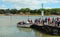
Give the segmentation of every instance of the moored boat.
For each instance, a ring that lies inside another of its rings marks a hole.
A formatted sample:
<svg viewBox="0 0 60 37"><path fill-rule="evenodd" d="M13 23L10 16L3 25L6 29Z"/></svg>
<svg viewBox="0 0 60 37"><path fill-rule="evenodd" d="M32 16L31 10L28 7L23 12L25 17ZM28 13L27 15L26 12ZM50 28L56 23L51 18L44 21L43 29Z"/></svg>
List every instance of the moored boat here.
<svg viewBox="0 0 60 37"><path fill-rule="evenodd" d="M40 31L44 33L47 33L53 35L60 35L60 27L52 26L45 25L43 26L38 25L34 24L35 25L31 25L31 29L32 28L36 30Z"/></svg>
<svg viewBox="0 0 60 37"><path fill-rule="evenodd" d="M18 22L17 25L19 27L29 28L32 24L24 22Z"/></svg>

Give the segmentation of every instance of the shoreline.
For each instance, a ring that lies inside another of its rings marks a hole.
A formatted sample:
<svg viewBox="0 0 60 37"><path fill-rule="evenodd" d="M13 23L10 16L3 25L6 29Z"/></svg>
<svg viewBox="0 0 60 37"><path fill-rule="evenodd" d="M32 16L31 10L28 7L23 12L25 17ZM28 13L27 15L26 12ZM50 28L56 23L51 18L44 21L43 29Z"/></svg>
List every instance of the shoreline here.
<svg viewBox="0 0 60 37"><path fill-rule="evenodd" d="M24 15L16 14L10 14L8 15L4 14L0 14L0 16L15 16L13 15L18 16L42 16L37 14L32 15L28 15L22 14ZM46 16L60 16L60 15L43 15Z"/></svg>

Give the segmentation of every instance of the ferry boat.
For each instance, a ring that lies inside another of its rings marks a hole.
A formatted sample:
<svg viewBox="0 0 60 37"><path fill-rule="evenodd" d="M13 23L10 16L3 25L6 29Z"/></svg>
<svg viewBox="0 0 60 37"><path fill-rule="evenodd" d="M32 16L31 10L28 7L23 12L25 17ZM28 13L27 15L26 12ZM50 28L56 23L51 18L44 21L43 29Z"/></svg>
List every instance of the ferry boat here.
<svg viewBox="0 0 60 37"><path fill-rule="evenodd" d="M47 33L53 35L60 35L60 27L54 26L50 26L46 25L42 26L35 24L30 26L32 27L31 28L42 32L43 33Z"/></svg>

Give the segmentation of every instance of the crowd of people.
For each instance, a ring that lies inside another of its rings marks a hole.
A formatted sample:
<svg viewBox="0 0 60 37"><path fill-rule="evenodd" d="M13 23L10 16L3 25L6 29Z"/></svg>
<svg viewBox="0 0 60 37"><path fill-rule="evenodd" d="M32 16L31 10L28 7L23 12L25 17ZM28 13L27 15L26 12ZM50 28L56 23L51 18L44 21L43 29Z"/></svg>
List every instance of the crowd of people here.
<svg viewBox="0 0 60 37"><path fill-rule="evenodd" d="M56 26L60 26L60 18L58 17L54 18L50 18L48 17L47 19L47 16L44 20L44 18L39 18L34 20L34 24L38 24L45 25ZM32 24L33 23L32 19L28 19L28 23Z"/></svg>

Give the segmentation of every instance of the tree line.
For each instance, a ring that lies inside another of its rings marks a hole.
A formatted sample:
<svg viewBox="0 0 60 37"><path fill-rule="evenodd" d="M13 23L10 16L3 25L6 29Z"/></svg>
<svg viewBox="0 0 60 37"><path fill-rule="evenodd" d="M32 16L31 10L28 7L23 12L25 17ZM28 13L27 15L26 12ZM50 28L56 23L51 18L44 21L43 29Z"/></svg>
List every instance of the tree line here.
<svg viewBox="0 0 60 37"><path fill-rule="evenodd" d="M31 15L35 14L39 14L40 15L42 10L44 11L45 15L60 15L60 8L55 8L51 9L38 9L32 10L29 8L23 8L19 10L15 9L0 9L0 14L19 14L21 12L25 14L27 11L29 13L30 11L30 14L33 14Z"/></svg>

